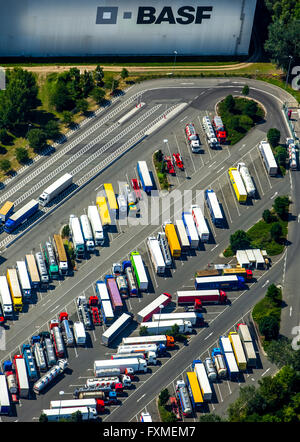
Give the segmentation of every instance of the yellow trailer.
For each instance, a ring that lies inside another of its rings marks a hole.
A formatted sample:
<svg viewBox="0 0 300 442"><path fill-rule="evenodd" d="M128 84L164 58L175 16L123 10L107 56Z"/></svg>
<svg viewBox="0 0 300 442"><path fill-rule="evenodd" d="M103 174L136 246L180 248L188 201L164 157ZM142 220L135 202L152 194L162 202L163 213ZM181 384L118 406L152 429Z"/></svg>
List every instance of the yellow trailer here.
<svg viewBox="0 0 300 442"><path fill-rule="evenodd" d="M14 208L14 203L8 201L4 203L4 204L0 209L0 218L3 223L5 223L9 216L12 212Z"/></svg>
<svg viewBox="0 0 300 442"><path fill-rule="evenodd" d="M237 332L230 332L228 336L229 339L232 346L235 357L239 370L243 371L246 370L247 366L247 361L243 348L241 340Z"/></svg>
<svg viewBox="0 0 300 442"><path fill-rule="evenodd" d="M194 409L200 409L204 402L197 376L195 372L187 372L186 375L187 386L189 391L190 397L192 401Z"/></svg>
<svg viewBox="0 0 300 442"><path fill-rule="evenodd" d="M244 184L240 174L237 168L229 168L228 172L229 174L230 180L234 190L237 199L239 203L241 203L246 202L247 198L247 192Z"/></svg>
<svg viewBox="0 0 300 442"><path fill-rule="evenodd" d="M236 267L236 268L223 269L223 275L235 275L244 277L247 279L252 279L253 275L253 272L249 269L241 268L243 267L239 268Z"/></svg>
<svg viewBox="0 0 300 442"><path fill-rule="evenodd" d="M108 208L110 212L116 213L118 209L118 205L113 187L111 183L104 183L104 185L103 185L107 200L108 204Z"/></svg>
<svg viewBox="0 0 300 442"><path fill-rule="evenodd" d="M22 299L22 294L18 278L16 269L7 269L7 276L6 274L8 284L9 286L12 299L14 307L14 311L22 311L23 304Z"/></svg>
<svg viewBox="0 0 300 442"><path fill-rule="evenodd" d="M175 258L179 258L181 255L181 248L176 232L174 224L170 223L166 223L164 229L165 227L165 232L168 242L172 257Z"/></svg>
<svg viewBox="0 0 300 442"><path fill-rule="evenodd" d="M97 197L96 199L96 203L97 207L98 207L102 225L104 226L107 225L111 225L111 219L105 197Z"/></svg>

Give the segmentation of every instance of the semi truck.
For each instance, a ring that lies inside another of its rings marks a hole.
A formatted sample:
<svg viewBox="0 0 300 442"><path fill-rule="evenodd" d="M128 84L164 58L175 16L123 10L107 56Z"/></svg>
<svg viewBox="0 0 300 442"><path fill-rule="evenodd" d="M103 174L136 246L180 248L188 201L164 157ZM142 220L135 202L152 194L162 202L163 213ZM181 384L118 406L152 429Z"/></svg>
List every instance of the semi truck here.
<svg viewBox="0 0 300 442"><path fill-rule="evenodd" d="M148 168L146 161L138 161L137 164L137 170L140 180L143 190L147 193L149 193L154 188L153 184Z"/></svg>
<svg viewBox="0 0 300 442"><path fill-rule="evenodd" d="M206 357L204 361L204 365L207 373L207 375L210 381L215 381L217 378L217 373L212 360L210 357Z"/></svg>
<svg viewBox="0 0 300 442"><path fill-rule="evenodd" d="M193 219L195 225L201 242L208 242L209 240L209 231L207 223L201 210L199 206L197 205L191 205L191 212Z"/></svg>
<svg viewBox="0 0 300 442"><path fill-rule="evenodd" d="M212 397L212 390L210 384L209 379L206 372L205 367L202 361L200 360L194 360L192 364L192 367L197 377L200 387L204 402L205 401L211 401Z"/></svg>
<svg viewBox="0 0 300 442"><path fill-rule="evenodd" d="M186 375L186 383L187 387L190 397L193 408L195 411L200 410L202 406L204 401L203 398L198 381L197 376L195 372L187 372Z"/></svg>
<svg viewBox="0 0 300 442"><path fill-rule="evenodd" d="M140 254L136 251L132 251L130 255L130 259L132 266L136 279L138 286L141 291L146 291L148 288L149 283L144 264Z"/></svg>
<svg viewBox="0 0 300 442"><path fill-rule="evenodd" d="M227 135L225 130L223 122L220 116L215 116L212 121L212 124L215 131L216 137L220 145L221 144L225 144L226 142Z"/></svg>
<svg viewBox="0 0 300 442"><path fill-rule="evenodd" d="M127 281L128 288L130 296L132 296L136 297L138 294L138 289L134 278L132 269L130 261L123 261L122 265L123 273L125 274Z"/></svg>
<svg viewBox="0 0 300 442"><path fill-rule="evenodd" d="M117 315L121 313L123 309L123 303L115 278L111 275L105 275L105 280L110 297L111 302L113 310L114 310L114 314Z"/></svg>
<svg viewBox="0 0 300 442"><path fill-rule="evenodd" d="M122 218L127 216L127 213L128 207L126 199L124 195L118 195L117 200L118 205L119 209L119 217Z"/></svg>
<svg viewBox="0 0 300 442"><path fill-rule="evenodd" d="M12 318L13 316L13 304L7 280L5 276L0 276L0 299L3 310L4 316L6 318Z"/></svg>
<svg viewBox="0 0 300 442"><path fill-rule="evenodd" d="M247 361L243 348L242 343L238 334L239 333L233 332L228 333L228 337L232 346L235 357L238 367L240 371L245 371L247 367Z"/></svg>
<svg viewBox="0 0 300 442"><path fill-rule="evenodd" d="M119 368L121 374L124 374L127 369L131 368L135 374L137 372L142 372L147 373L147 363L144 359L132 358L129 359L107 360L100 360L94 361L94 375L97 377L100 371L101 370L106 369Z"/></svg>
<svg viewBox="0 0 300 442"><path fill-rule="evenodd" d="M182 215L182 220L184 224L189 242L191 248L195 249L198 247L199 243L199 237L193 218L192 214L189 212L183 212Z"/></svg>
<svg viewBox="0 0 300 442"><path fill-rule="evenodd" d="M150 352L142 353L135 353L137 354L128 353L120 354L118 353L111 355L111 359L116 360L116 359L133 358L145 359L146 360L148 365L157 365L157 357L155 352L148 351Z"/></svg>
<svg viewBox="0 0 300 442"><path fill-rule="evenodd" d="M179 379L176 383L176 392L178 396L183 416L190 416L192 413L192 407L187 388L184 381Z"/></svg>
<svg viewBox="0 0 300 442"><path fill-rule="evenodd" d="M16 375L14 371L14 368L12 362L9 360L5 361L4 360L3 367L6 378L8 389L11 395L16 395L18 392L18 387Z"/></svg>
<svg viewBox="0 0 300 442"><path fill-rule="evenodd" d="M177 305L186 305L190 304L197 305L199 309L203 304L225 304L227 301L227 296L225 292L221 290L196 290L192 291L177 291Z"/></svg>
<svg viewBox="0 0 300 442"><path fill-rule="evenodd" d="M167 321L162 321L142 322L139 327L146 327L148 331L148 333L153 334L161 334L171 330L171 329L175 324L177 325L179 329L179 333L192 333L192 325L190 321L178 320L171 320Z"/></svg>
<svg viewBox="0 0 300 442"><path fill-rule="evenodd" d="M115 315L110 300L106 301L102 301L102 302L100 305L101 312L104 323L108 325L109 324L110 324L114 321L115 317Z"/></svg>
<svg viewBox="0 0 300 442"><path fill-rule="evenodd" d="M97 419L97 411L95 408L83 407L73 407L69 408L49 409L43 409L41 413L46 415L49 422L58 422L62 419L68 419L72 417L72 413L73 414L79 411L80 411L81 415L83 421L93 420Z"/></svg>
<svg viewBox="0 0 300 442"><path fill-rule="evenodd" d="M147 241L147 245L149 250L150 256L155 272L159 275L161 275L165 273L165 269L166 269L165 263L162 252L160 247L159 242L155 237L148 237Z"/></svg>
<svg viewBox="0 0 300 442"><path fill-rule="evenodd" d="M43 206L45 206L58 195L70 186L72 183L73 177L69 174L67 173L58 179L52 184L46 188L39 198L39 203Z"/></svg>
<svg viewBox="0 0 300 442"><path fill-rule="evenodd" d="M229 375L232 380L236 378L238 376L239 372L238 366L235 358L231 344L229 338L225 336L221 336L219 339L219 346L221 350L223 357L224 357L228 375Z"/></svg>
<svg viewBox="0 0 300 442"><path fill-rule="evenodd" d="M210 120L208 116L204 116L202 120L203 128L205 132L207 139L208 144L210 148L218 148L219 146L218 139L217 141L216 135Z"/></svg>
<svg viewBox="0 0 300 442"><path fill-rule="evenodd" d="M7 384L6 376L4 374L0 373L0 414L9 415L11 410L11 406L10 401L9 392Z"/></svg>
<svg viewBox="0 0 300 442"><path fill-rule="evenodd" d="M41 335L41 340L43 349L46 357L47 363L48 366L51 367L55 365L56 365L57 360L56 362L55 350L52 342L50 337L50 333L48 332L42 332Z"/></svg>
<svg viewBox="0 0 300 442"><path fill-rule="evenodd" d="M96 201L97 208L98 206L101 223L103 227L108 226L110 226L112 223L108 206L106 200L105 196L97 196Z"/></svg>
<svg viewBox="0 0 300 442"><path fill-rule="evenodd" d="M49 276L46 265L45 260L43 256L42 252L37 252L35 255L38 268L40 276L41 282L41 286L45 288L46 287L48 286L49 280Z"/></svg>
<svg viewBox="0 0 300 442"><path fill-rule="evenodd" d="M96 283L96 294L98 297L98 299L100 304L100 306L103 301L110 301L110 299L107 287L104 281L102 281L98 280Z"/></svg>
<svg viewBox="0 0 300 442"><path fill-rule="evenodd" d="M115 193L113 187L111 183L105 183L104 182L103 187L107 200L109 213L112 219L115 220L117 215L118 209L118 205Z"/></svg>
<svg viewBox="0 0 300 442"><path fill-rule="evenodd" d="M197 153L200 152L201 149L199 136L196 131L195 127L193 123L187 123L185 127L185 131L188 143L193 153Z"/></svg>
<svg viewBox="0 0 300 442"><path fill-rule="evenodd" d="M230 167L228 171L229 177L236 197L238 202L241 203L245 203L247 200L247 192L243 181L239 172L237 168Z"/></svg>
<svg viewBox="0 0 300 442"><path fill-rule="evenodd" d="M88 216L86 214L82 214L80 217L80 222L84 239L85 243L86 249L89 252L93 252L95 248L94 240L92 231Z"/></svg>
<svg viewBox="0 0 300 442"><path fill-rule="evenodd" d="M190 321L193 326L200 325L204 324L203 323L203 316L201 313L191 312L178 312L174 313L165 313L153 314L152 319L154 321L161 321L176 320L181 319L185 321Z"/></svg>
<svg viewBox="0 0 300 442"><path fill-rule="evenodd" d="M174 339L172 336L164 335L156 335L154 336L145 336L127 337L122 339L122 344L123 346L132 345L157 344L157 346L162 345L166 347L174 347L175 343L174 344Z"/></svg>
<svg viewBox="0 0 300 442"><path fill-rule="evenodd" d="M75 215L71 214L70 217L69 222L70 230L72 235L72 239L74 247L75 252L77 257L83 257L85 253L85 244L80 224L79 219Z"/></svg>
<svg viewBox="0 0 300 442"><path fill-rule="evenodd" d="M212 355L212 359L216 369L217 373L220 378L226 378L227 376L227 370L225 360L220 349L221 348L216 347L214 348L213 349L211 355Z"/></svg>
<svg viewBox="0 0 300 442"><path fill-rule="evenodd" d="M16 263L16 267L20 284L21 289L24 301L29 301L29 300L31 296L31 285L29 277L27 270L25 261L17 261Z"/></svg>
<svg viewBox="0 0 300 442"><path fill-rule="evenodd" d="M254 198L256 195L256 188L254 184L253 180L247 167L245 163L242 162L237 164L237 169L239 172L244 183L247 193L249 197Z"/></svg>
<svg viewBox="0 0 300 442"><path fill-rule="evenodd" d="M10 215L8 219L6 221L3 228L5 232L10 233L26 221L37 212L39 208L39 203L35 200L33 199L30 201L24 206L12 215Z"/></svg>
<svg viewBox="0 0 300 442"><path fill-rule="evenodd" d="M34 381L38 379L38 375L36 366L30 344L23 344L21 350L22 348L22 354L25 361L28 377L30 381Z"/></svg>
<svg viewBox="0 0 300 442"><path fill-rule="evenodd" d="M206 190L205 191L205 198L211 217L213 222L216 227L222 227L223 223L224 223L224 219L220 205L216 195L213 189L208 189Z"/></svg>
<svg viewBox="0 0 300 442"><path fill-rule="evenodd" d="M267 171L270 176L276 176L278 171L278 166L271 148L270 144L266 141L261 141L259 145L259 150L263 159L265 166Z"/></svg>
<svg viewBox="0 0 300 442"><path fill-rule="evenodd" d="M6 221L13 212L14 208L14 203L10 202L11 201L6 201L2 207L0 209L0 221L2 221L2 223L5 223Z"/></svg>
<svg viewBox="0 0 300 442"><path fill-rule="evenodd" d="M68 361L65 359L59 359L56 365L55 365L37 381L35 383L33 386L33 391L38 395L47 387L60 375L65 371L68 366Z"/></svg>
<svg viewBox="0 0 300 442"><path fill-rule="evenodd" d="M35 289L39 288L40 284L40 278L36 262L33 254L27 254L26 256L25 254L25 259L29 275L30 278L31 286Z"/></svg>
<svg viewBox="0 0 300 442"><path fill-rule="evenodd" d="M140 418L140 422L152 422L152 418L150 414L151 413L146 412L142 412Z"/></svg>
<svg viewBox="0 0 300 442"><path fill-rule="evenodd" d="M172 261L172 257L170 251L167 238L165 232L158 232L157 239L159 242L160 248L162 253L166 268L171 268L173 263Z"/></svg>
<svg viewBox="0 0 300 442"><path fill-rule="evenodd" d="M119 275L116 277L116 281L119 292L122 298L124 299L128 298L128 289L127 282L125 276L121 275Z"/></svg>
<svg viewBox="0 0 300 442"><path fill-rule="evenodd" d="M180 242L181 250L182 253L186 253L189 251L190 247L190 242L188 238L185 226L182 220L176 220L175 223L176 230L179 241Z"/></svg>
<svg viewBox="0 0 300 442"><path fill-rule="evenodd" d="M92 320L94 326L98 326L101 325L101 320L99 310L99 301L97 296L93 296L93 295L89 297L89 307L90 313Z"/></svg>
<svg viewBox="0 0 300 442"><path fill-rule="evenodd" d="M168 241L169 247L171 254L174 259L179 258L180 258L181 254L181 248L176 232L174 224L172 224L170 220L168 220L164 222L163 227Z"/></svg>
<svg viewBox="0 0 300 442"><path fill-rule="evenodd" d="M241 340L246 358L247 358L247 363L249 367L256 367L257 365L257 360L256 353L254 347L252 338L249 329L247 325L243 323L239 323L236 328L239 336Z"/></svg>
<svg viewBox="0 0 300 442"><path fill-rule="evenodd" d="M104 234L100 216L98 211L97 206L93 205L94 206L88 206L88 216L91 226L95 243L96 245L100 246L104 244Z"/></svg>
<svg viewBox="0 0 300 442"><path fill-rule="evenodd" d="M81 322L83 322L85 328L88 330L92 329L92 322L86 298L84 295L81 295L77 297L77 306L79 315Z"/></svg>
<svg viewBox="0 0 300 442"><path fill-rule="evenodd" d="M195 278L195 286L196 290L213 289L242 290L245 285L245 281L243 277L238 276L234 275L226 275L224 276L207 277L199 278Z"/></svg>
<svg viewBox="0 0 300 442"><path fill-rule="evenodd" d="M58 320L54 320L56 319L50 321L50 331L54 345L56 356L58 358L63 358L65 354L65 350L62 336L59 328L59 324Z"/></svg>
<svg viewBox="0 0 300 442"><path fill-rule="evenodd" d="M33 353L36 363L37 367L40 372L44 372L47 371L47 366L46 361L42 347L41 343L41 339L39 335L33 335L31 339L31 344Z"/></svg>
<svg viewBox="0 0 300 442"><path fill-rule="evenodd" d="M86 334L84 326L85 325L81 322L75 322L73 325L73 329L74 333L75 341L77 345L85 345L86 343Z"/></svg>
<svg viewBox="0 0 300 442"><path fill-rule="evenodd" d="M165 344L156 344L151 343L149 344L125 345L119 345L117 351L118 354L127 354L131 353L134 354L138 353L147 354L150 352L157 354L159 356L164 355L166 352L166 348Z"/></svg>
<svg viewBox="0 0 300 442"><path fill-rule="evenodd" d="M60 328L62 332L62 335L64 339L66 346L73 346L74 344L74 339L72 331L69 324L68 315L66 312L61 312L59 316L59 322Z"/></svg>
<svg viewBox="0 0 300 442"><path fill-rule="evenodd" d="M45 244L44 249L44 254L46 262L47 262L48 270L50 277L54 280L59 279L59 268L56 259L53 246L52 245L48 240Z"/></svg>
<svg viewBox="0 0 300 442"><path fill-rule="evenodd" d="M62 277L63 276L68 274L68 260L66 252L63 241L61 235L57 234L53 234L53 245L58 265L59 273Z"/></svg>
<svg viewBox="0 0 300 442"><path fill-rule="evenodd" d="M6 273L7 282L9 287L12 300L14 309L14 311L18 312L22 312L23 304L21 288L19 283L16 269L7 269L7 275Z"/></svg>
<svg viewBox="0 0 300 442"><path fill-rule="evenodd" d="M236 268L224 268L222 272L223 276L228 275L235 275L244 277L246 280L250 280L253 278L253 274L252 270L239 267L234 267Z"/></svg>
<svg viewBox="0 0 300 442"><path fill-rule="evenodd" d="M112 390L107 392L105 392L101 390L94 389L86 387L82 387L74 390L73 395L74 398L78 399L95 398L103 401L103 405L115 405L118 403L117 394L116 392Z"/></svg>
<svg viewBox="0 0 300 442"><path fill-rule="evenodd" d="M57 409L79 407L85 407L92 408L96 409L98 413L104 412L103 407L103 401L99 399L93 398L86 398L86 399L64 400L54 400L50 401L50 409Z"/></svg>
<svg viewBox="0 0 300 442"><path fill-rule="evenodd" d="M112 325L106 329L102 335L102 343L107 346L109 346L112 341L131 323L133 319L133 314L123 313Z"/></svg>
<svg viewBox="0 0 300 442"><path fill-rule="evenodd" d="M163 293L160 295L154 300L140 311L137 314L137 318L138 322L142 322L149 321L152 317L152 315L160 310L161 305L165 307L167 305L171 302L172 296L167 293Z"/></svg>
<svg viewBox="0 0 300 442"><path fill-rule="evenodd" d="M26 368L26 364L24 359L22 355L15 355L13 359L13 362L15 370L18 388L18 394L20 398L28 398L29 392L29 383L28 376Z"/></svg>

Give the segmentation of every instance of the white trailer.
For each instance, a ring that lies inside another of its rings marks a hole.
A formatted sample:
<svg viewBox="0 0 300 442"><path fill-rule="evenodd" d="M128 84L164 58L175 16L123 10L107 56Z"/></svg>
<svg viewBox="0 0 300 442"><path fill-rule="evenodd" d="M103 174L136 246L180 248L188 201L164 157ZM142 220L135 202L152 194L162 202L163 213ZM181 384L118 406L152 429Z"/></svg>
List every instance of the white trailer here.
<svg viewBox="0 0 300 442"><path fill-rule="evenodd" d="M141 182L142 186L144 191L147 192L151 191L153 189L153 185L152 181L148 168L146 161L138 161L137 164L137 169Z"/></svg>
<svg viewBox="0 0 300 442"><path fill-rule="evenodd" d="M256 194L256 189L253 180L247 167L246 164L241 162L237 164L237 169L239 172L241 176L245 186L248 196L254 198Z"/></svg>
<svg viewBox="0 0 300 442"><path fill-rule="evenodd" d="M23 296L28 299L31 295L31 285L25 261L17 261L16 264L17 271Z"/></svg>
<svg viewBox="0 0 300 442"><path fill-rule="evenodd" d="M192 214L189 212L183 212L182 215L182 220L184 224L188 238L190 245L191 248L197 248L199 244L199 237L196 226L195 225Z"/></svg>
<svg viewBox="0 0 300 442"><path fill-rule="evenodd" d="M140 322L147 321L151 319L152 315L160 310L160 306L166 306L170 301L171 303L171 296L172 295L164 293L160 295L154 300L140 311L136 314L138 322Z"/></svg>
<svg viewBox="0 0 300 442"><path fill-rule="evenodd" d="M199 319L203 316L200 314L195 313L197 312L182 312L178 313L170 313L154 314L152 317L152 321L161 321L176 320L181 319L185 321L190 321L192 325L196 325L199 321Z"/></svg>
<svg viewBox="0 0 300 442"><path fill-rule="evenodd" d="M6 277L4 276L0 276L0 298L3 310L4 315L7 319L13 316L13 305L9 288Z"/></svg>
<svg viewBox="0 0 300 442"><path fill-rule="evenodd" d="M119 368L122 375L127 368L132 368L134 372L147 372L147 363L144 359L132 358L127 359L109 360L100 360L94 361L94 375L97 377L100 370L107 369Z"/></svg>
<svg viewBox="0 0 300 442"><path fill-rule="evenodd" d="M120 196L123 196L124 200L125 198L126 208L126 213L127 211L127 203L130 204L135 204L136 202L136 198L134 192L132 192L130 186L129 187L128 183L120 183Z"/></svg>
<svg viewBox="0 0 300 442"><path fill-rule="evenodd" d="M158 346L155 344L140 344L138 345L119 345L117 351L118 354L133 354L140 353L144 354L150 352L154 352L156 355L158 352Z"/></svg>
<svg viewBox="0 0 300 442"><path fill-rule="evenodd" d="M180 242L181 248L181 250L183 253L188 251L190 248L190 243L187 234L186 229L182 220L176 220L175 223L177 235Z"/></svg>
<svg viewBox="0 0 300 442"><path fill-rule="evenodd" d="M84 326L85 325L81 322L75 322L73 325L73 329L74 333L75 341L77 345L85 345L86 341L86 334Z"/></svg>
<svg viewBox="0 0 300 442"><path fill-rule="evenodd" d="M16 358L14 360L17 379L18 387L18 393L20 398L28 398L29 390L29 382L26 368L26 364L24 359L23 357L19 358L14 357Z"/></svg>
<svg viewBox="0 0 300 442"><path fill-rule="evenodd" d="M67 173L61 177L48 187L46 188L39 198L39 202L42 206L46 206L50 201L72 184L72 181L73 177L69 174Z"/></svg>
<svg viewBox="0 0 300 442"><path fill-rule="evenodd" d="M80 216L80 222L85 243L87 251L93 252L95 247L93 235L91 227L88 216L84 214Z"/></svg>
<svg viewBox="0 0 300 442"><path fill-rule="evenodd" d="M82 416L82 420L85 421L98 418L97 417L97 412L95 408L85 407L73 407L69 408L47 409L42 410L42 413L46 415L47 417L49 422L58 421L61 419L67 419L71 417L73 413L80 411Z"/></svg>
<svg viewBox="0 0 300 442"><path fill-rule="evenodd" d="M25 257L27 267L31 283L33 288L38 288L40 284L40 277L38 271L37 265L33 254L26 254Z"/></svg>
<svg viewBox="0 0 300 442"><path fill-rule="evenodd" d="M164 274L166 268L165 263L162 252L160 247L159 242L155 237L148 237L147 242L148 247L150 254L151 259L156 273L159 274Z"/></svg>
<svg viewBox="0 0 300 442"><path fill-rule="evenodd" d="M124 346L131 345L152 344L154 343L158 345L162 344L166 346L172 346L174 343L174 339L168 336L164 335L156 335L154 336L145 336L127 337L122 339L122 345Z"/></svg>
<svg viewBox="0 0 300 442"><path fill-rule="evenodd" d="M172 267L173 262L169 247L167 238L165 232L158 232L157 239L159 242L159 243L166 267L168 268Z"/></svg>
<svg viewBox="0 0 300 442"><path fill-rule="evenodd" d="M10 403L9 394L6 377L4 374L0 374L0 414L3 414L8 415L10 412L10 407L11 409Z"/></svg>
<svg viewBox="0 0 300 442"><path fill-rule="evenodd" d="M70 408L77 407L82 407L97 408L97 402L95 398L90 398L86 399L82 399L64 400L54 400L50 401L50 409Z"/></svg>
<svg viewBox="0 0 300 442"><path fill-rule="evenodd" d="M49 276L45 262L42 252L37 252L35 255L38 268L42 284L47 284L49 281Z"/></svg>
<svg viewBox="0 0 300 442"><path fill-rule="evenodd" d="M110 327L106 329L102 335L102 343L108 347L110 343L131 323L133 318L131 314L125 313L123 313Z"/></svg>
<svg viewBox="0 0 300 442"><path fill-rule="evenodd" d="M278 171L278 167L274 156L271 147L269 143L265 141L261 141L259 145L259 150L263 159L265 166L267 171L270 176L276 176Z"/></svg>
<svg viewBox="0 0 300 442"><path fill-rule="evenodd" d="M204 116L202 121L204 130L206 134L207 140L208 143L211 148L215 148L219 146L218 139L217 141L216 135L210 120L208 116Z"/></svg>
<svg viewBox="0 0 300 442"><path fill-rule="evenodd" d="M96 245L103 245L104 243L104 236L103 227L101 221L100 214L99 214L97 206L88 206L88 217L91 224L92 229L95 242Z"/></svg>
<svg viewBox="0 0 300 442"><path fill-rule="evenodd" d="M119 217L122 217L127 215L127 207L128 209L126 198L124 195L120 195L117 197L117 201L119 209Z"/></svg>
<svg viewBox="0 0 300 442"><path fill-rule="evenodd" d="M135 254L132 251L131 256L131 261L133 269L134 272L137 280L138 286L141 291L145 291L148 289L149 281L146 272L144 264L142 258L140 254Z"/></svg>
<svg viewBox="0 0 300 442"><path fill-rule="evenodd" d="M201 242L207 242L209 239L209 230L207 224L207 223L202 212L202 211L198 205L191 205L191 211L193 218L194 223L197 229L198 234Z"/></svg>
<svg viewBox="0 0 300 442"><path fill-rule="evenodd" d="M170 330L175 324L178 325L179 329L179 333L192 333L192 325L190 321L185 321L181 319L176 319L178 320L158 321L146 322L142 322L139 327L145 327L148 329L148 333L153 334L161 334L166 332Z"/></svg>
<svg viewBox="0 0 300 442"><path fill-rule="evenodd" d="M50 385L57 376L58 376L65 371L64 370L68 367L68 363L66 359L59 359L56 365L55 365L37 381L35 383L33 386L33 390L36 394L40 394L43 389Z"/></svg>
<svg viewBox="0 0 300 442"><path fill-rule="evenodd" d="M72 214L69 221L70 228L72 235L72 239L75 251L77 256L83 256L85 252L85 244L80 224L78 217Z"/></svg>
<svg viewBox="0 0 300 442"><path fill-rule="evenodd" d="M205 401L210 401L212 397L212 390L210 384L209 379L206 372L204 364L199 360L195 360L193 363L193 367L195 374L196 372L197 377L200 387L204 402Z"/></svg>
<svg viewBox="0 0 300 442"><path fill-rule="evenodd" d="M100 304L104 301L110 301L110 297L108 292L107 287L104 281L97 281L96 284L96 292Z"/></svg>

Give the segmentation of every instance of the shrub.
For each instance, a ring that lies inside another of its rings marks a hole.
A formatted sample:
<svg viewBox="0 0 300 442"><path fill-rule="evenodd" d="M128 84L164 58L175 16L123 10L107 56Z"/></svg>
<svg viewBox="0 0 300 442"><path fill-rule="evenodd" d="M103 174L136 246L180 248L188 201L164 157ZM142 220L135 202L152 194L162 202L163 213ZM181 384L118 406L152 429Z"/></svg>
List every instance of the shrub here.
<svg viewBox="0 0 300 442"><path fill-rule="evenodd" d="M49 120L51 121L48 121L44 128L47 138L51 139L53 140L59 136L59 126L58 122L54 120Z"/></svg>
<svg viewBox="0 0 300 442"><path fill-rule="evenodd" d="M282 227L280 223L279 222L275 222L271 227L270 233L271 237L274 241L279 242L280 239L282 235Z"/></svg>
<svg viewBox="0 0 300 442"><path fill-rule="evenodd" d="M9 160L5 159L4 159L0 161L0 168L3 172L7 173L11 168L11 164Z"/></svg>
<svg viewBox="0 0 300 442"><path fill-rule="evenodd" d="M0 142L3 144L8 144L8 143L10 139L10 138L7 132L3 127L1 130L0 128Z"/></svg>
<svg viewBox="0 0 300 442"><path fill-rule="evenodd" d="M20 148L16 148L15 153L16 151L16 157L17 161L21 164L28 162L29 158L28 152L25 148L19 147Z"/></svg>
<svg viewBox="0 0 300 442"><path fill-rule="evenodd" d="M270 316L264 316L259 322L259 330L261 334L265 336L266 341L270 341L273 339L277 339L279 332L279 326L278 322L274 317Z"/></svg>
<svg viewBox="0 0 300 442"><path fill-rule="evenodd" d="M245 231L241 230L239 230L230 236L230 245L231 249L235 254L237 250L242 249L246 249L250 247L250 239Z"/></svg>
<svg viewBox="0 0 300 442"><path fill-rule="evenodd" d="M271 128L267 133L267 137L268 141L273 148L279 144L280 138L280 132L279 130L275 128Z"/></svg>
<svg viewBox="0 0 300 442"><path fill-rule="evenodd" d="M160 393L159 397L159 401L160 405L164 406L168 401L170 396L168 389L166 388L167 389L163 389Z"/></svg>
<svg viewBox="0 0 300 442"><path fill-rule="evenodd" d="M68 224L67 224L63 227L62 232L62 237L67 238L70 236L70 228Z"/></svg>
<svg viewBox="0 0 300 442"><path fill-rule="evenodd" d="M230 112L232 112L233 111L235 106L235 102L233 97L232 95L228 95L225 99L224 102L225 108Z"/></svg>
<svg viewBox="0 0 300 442"><path fill-rule="evenodd" d="M37 151L41 151L45 146L46 144L46 136L45 132L41 129L31 129L28 133L28 140L30 147Z"/></svg>
<svg viewBox="0 0 300 442"><path fill-rule="evenodd" d="M272 222L273 220L273 216L270 210L266 209L266 211L265 209L262 215L264 221L268 224Z"/></svg>
<svg viewBox="0 0 300 442"><path fill-rule="evenodd" d="M249 87L248 85L244 85L243 89L242 90L242 94L246 96L250 95L249 94Z"/></svg>

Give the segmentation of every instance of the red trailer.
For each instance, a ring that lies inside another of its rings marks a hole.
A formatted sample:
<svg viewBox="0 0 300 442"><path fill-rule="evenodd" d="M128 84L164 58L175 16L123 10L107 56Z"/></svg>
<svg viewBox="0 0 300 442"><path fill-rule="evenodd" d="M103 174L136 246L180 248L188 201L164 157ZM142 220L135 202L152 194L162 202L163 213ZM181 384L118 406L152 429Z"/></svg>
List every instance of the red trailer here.
<svg viewBox="0 0 300 442"><path fill-rule="evenodd" d="M99 313L98 302L98 297L96 296L90 296L89 301L89 306L93 322L94 325L101 325L101 321Z"/></svg>
<svg viewBox="0 0 300 442"><path fill-rule="evenodd" d="M215 304L224 304L227 300L227 296L225 292L221 290L197 290L193 291L177 291L177 304L182 305L193 304L199 308L199 305L212 303Z"/></svg>
<svg viewBox="0 0 300 442"><path fill-rule="evenodd" d="M219 143L222 144L226 143L226 139L227 135L225 130L224 125L220 116L215 116L213 120L213 126L215 130L216 136L218 140Z"/></svg>

